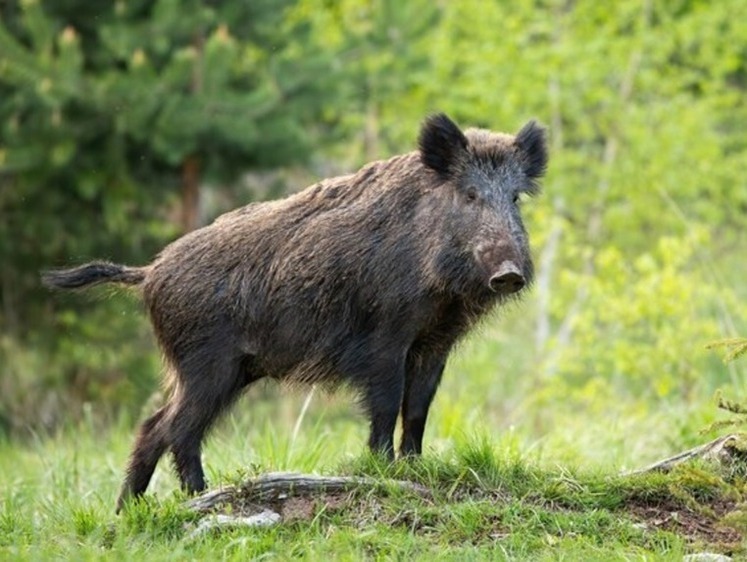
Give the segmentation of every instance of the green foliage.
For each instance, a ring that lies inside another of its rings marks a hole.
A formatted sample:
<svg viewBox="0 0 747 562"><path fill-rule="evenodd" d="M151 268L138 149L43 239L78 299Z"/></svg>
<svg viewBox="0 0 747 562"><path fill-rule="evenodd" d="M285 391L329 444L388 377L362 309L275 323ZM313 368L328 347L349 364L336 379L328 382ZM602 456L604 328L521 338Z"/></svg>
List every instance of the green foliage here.
<svg viewBox="0 0 747 562"><path fill-rule="evenodd" d="M576 316L567 319L574 334L574 344L549 355L547 388L551 395L546 398L557 399L560 395L572 398L577 392L581 402L604 407L620 398L620 392L629 392L633 396L647 395L654 400L675 395L684 400L689 400L705 368L705 361L694 352L683 353L683 349L696 350L699 344L716 336L719 330L717 322L707 317L723 296L702 277L693 263L693 254L703 241L693 236L685 239L663 238L648 251L642 253L633 260L627 260L621 251L613 247L604 248L595 256L593 273L581 274L568 271L559 279L559 290L573 291L582 286L587 292L583 307ZM564 300L559 297L556 307Z"/></svg>
<svg viewBox="0 0 747 562"><path fill-rule="evenodd" d="M38 270L99 258L137 264L148 261L181 227L170 220L189 182L230 183L250 168L285 165L306 159L310 146L309 122L319 109L317 98L326 61L298 48L305 40L304 30L284 25L284 3L266 1L227 7L197 0L112 2L95 8L82 0L5 2L0 9L0 259L6 265L0 275L0 324L3 334L0 346L3 394L0 404L0 429L55 427L88 400L136 409L153 387L160 368L139 308L123 298L65 297L51 295L40 287ZM286 26L286 34L276 35L277 26Z"/></svg>

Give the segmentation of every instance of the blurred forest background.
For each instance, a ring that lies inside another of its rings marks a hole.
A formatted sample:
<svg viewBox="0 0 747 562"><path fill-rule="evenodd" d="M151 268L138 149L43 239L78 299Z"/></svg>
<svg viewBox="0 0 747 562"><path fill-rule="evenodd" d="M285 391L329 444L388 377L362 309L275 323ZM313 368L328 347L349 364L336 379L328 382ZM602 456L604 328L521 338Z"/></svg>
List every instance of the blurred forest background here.
<svg viewBox="0 0 747 562"><path fill-rule="evenodd" d="M462 347L447 369L425 445L474 428L497 436L514 428L527 440L555 444L567 454L618 443L620 451L689 440L715 416L714 391L744 399L744 368L705 348L710 341L747 332L747 293L744 230L747 222L747 33L741 0L599 2L588 0L461 1L267 0L220 2L205 0L5 0L0 7L0 433L15 437L58 430L88 415L102 427L122 418L133 424L159 384L162 366L137 296L106 289L77 294L51 294L40 286L38 270L101 258L129 264L145 264L169 241L234 207L298 190L323 177L352 171L365 162L414 149L420 122L429 112L444 111L462 125L514 132L533 117L550 127L551 160L542 195L523 206L537 264L537 281L526 301L489 319ZM273 393L262 388L255 401Z"/></svg>

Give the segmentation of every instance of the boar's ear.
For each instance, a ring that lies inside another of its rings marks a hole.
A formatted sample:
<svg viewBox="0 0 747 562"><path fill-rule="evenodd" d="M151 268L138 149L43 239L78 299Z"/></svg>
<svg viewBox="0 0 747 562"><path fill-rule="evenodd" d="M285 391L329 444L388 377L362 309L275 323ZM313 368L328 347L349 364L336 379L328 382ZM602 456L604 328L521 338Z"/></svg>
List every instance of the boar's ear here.
<svg viewBox="0 0 747 562"><path fill-rule="evenodd" d="M457 125L444 114L440 113L428 117L422 126L419 138L419 146L422 163L435 171L444 178L449 177L455 170L456 166L465 150L468 143L467 139Z"/></svg>
<svg viewBox="0 0 747 562"><path fill-rule="evenodd" d="M546 132L545 128L539 125L536 121L532 120L525 125L517 134L515 140L516 143L524 155L524 170L528 177L533 179L543 176L546 170L548 155L546 141Z"/></svg>

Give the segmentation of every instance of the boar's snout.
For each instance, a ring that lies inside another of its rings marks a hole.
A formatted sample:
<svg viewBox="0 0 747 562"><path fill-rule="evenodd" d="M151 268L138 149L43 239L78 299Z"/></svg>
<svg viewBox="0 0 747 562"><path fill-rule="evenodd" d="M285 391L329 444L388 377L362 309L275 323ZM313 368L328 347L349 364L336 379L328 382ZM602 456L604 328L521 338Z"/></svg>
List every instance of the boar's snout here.
<svg viewBox="0 0 747 562"><path fill-rule="evenodd" d="M496 293L509 294L517 292L525 286L526 282L525 278L520 269L514 261L510 260L506 260L500 266L496 273L491 276L489 282L490 289Z"/></svg>

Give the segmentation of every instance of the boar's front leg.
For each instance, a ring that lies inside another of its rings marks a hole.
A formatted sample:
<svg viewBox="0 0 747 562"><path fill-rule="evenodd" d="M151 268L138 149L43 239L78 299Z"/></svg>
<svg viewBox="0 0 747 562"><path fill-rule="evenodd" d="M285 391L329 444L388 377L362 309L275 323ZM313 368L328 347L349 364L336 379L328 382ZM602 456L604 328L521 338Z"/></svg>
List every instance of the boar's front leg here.
<svg viewBox="0 0 747 562"><path fill-rule="evenodd" d="M370 420L370 429L369 446L372 452L384 454L389 460L394 460L394 452L393 435L404 392L404 361L399 362L380 362L375 372L370 373L364 392L363 401Z"/></svg>
<svg viewBox="0 0 747 562"><path fill-rule="evenodd" d="M419 455L422 451L422 441L428 412L442 375L446 360L446 354L436 354L413 350L408 356L406 373L404 397L402 403L402 419L403 431L400 452L402 456Z"/></svg>

